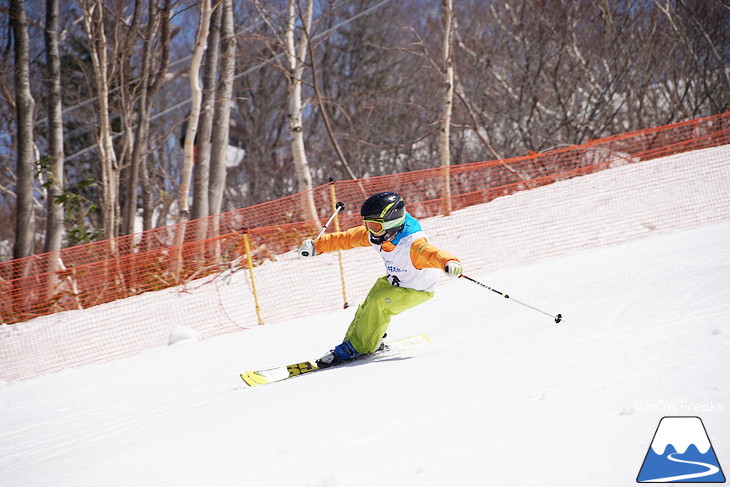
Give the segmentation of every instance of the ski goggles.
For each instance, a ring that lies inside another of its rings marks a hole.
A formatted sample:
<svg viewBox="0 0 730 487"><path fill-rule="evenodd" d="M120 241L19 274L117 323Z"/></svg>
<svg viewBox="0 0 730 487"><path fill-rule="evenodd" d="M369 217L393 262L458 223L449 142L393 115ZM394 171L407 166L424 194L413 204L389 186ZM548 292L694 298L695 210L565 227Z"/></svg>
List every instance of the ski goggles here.
<svg viewBox="0 0 730 487"><path fill-rule="evenodd" d="M363 222L368 232L374 235L379 235L390 229L401 226L405 221L405 214L402 217L395 220L385 221L380 218L374 218L363 219Z"/></svg>

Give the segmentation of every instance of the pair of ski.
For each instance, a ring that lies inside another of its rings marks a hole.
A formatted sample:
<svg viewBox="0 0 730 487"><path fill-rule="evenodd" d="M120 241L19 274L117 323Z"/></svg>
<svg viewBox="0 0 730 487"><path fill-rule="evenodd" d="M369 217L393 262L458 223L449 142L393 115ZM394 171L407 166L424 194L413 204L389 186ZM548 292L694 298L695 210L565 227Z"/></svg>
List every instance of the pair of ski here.
<svg viewBox="0 0 730 487"><path fill-rule="evenodd" d="M320 370L325 370L319 368L314 361L307 361L298 363L269 369L254 371L248 371L239 375L245 383L252 387L277 382ZM385 343L384 349L375 352L371 354L363 355L353 361L349 361L330 367L326 369L334 368L352 363L356 361L377 357L388 356L410 348L431 343L430 339L427 335L424 334Z"/></svg>

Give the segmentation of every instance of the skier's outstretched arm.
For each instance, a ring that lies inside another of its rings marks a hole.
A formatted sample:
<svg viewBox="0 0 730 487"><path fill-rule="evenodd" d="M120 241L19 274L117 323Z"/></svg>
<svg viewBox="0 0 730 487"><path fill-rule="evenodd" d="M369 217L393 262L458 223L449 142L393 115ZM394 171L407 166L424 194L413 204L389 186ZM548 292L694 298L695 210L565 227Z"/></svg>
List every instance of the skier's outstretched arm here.
<svg viewBox="0 0 730 487"><path fill-rule="evenodd" d="M330 234L326 234L315 240L311 239L306 239L301 245L298 252L302 257L307 257L323 253L341 250L347 250L358 247L368 247L371 245L368 238L368 232L364 226L358 226L343 232L335 232Z"/></svg>
<svg viewBox="0 0 730 487"><path fill-rule="evenodd" d="M458 277L462 274L462 266L459 260L451 254L427 242L426 238L419 238L413 242L410 249L411 261L417 269L428 268L438 268L444 270L449 276Z"/></svg>

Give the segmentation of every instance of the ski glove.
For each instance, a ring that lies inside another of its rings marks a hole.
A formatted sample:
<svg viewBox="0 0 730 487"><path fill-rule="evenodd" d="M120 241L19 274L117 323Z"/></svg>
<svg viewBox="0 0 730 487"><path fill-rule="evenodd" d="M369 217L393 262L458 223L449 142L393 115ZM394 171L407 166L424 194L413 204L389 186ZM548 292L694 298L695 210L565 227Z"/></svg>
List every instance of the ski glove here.
<svg viewBox="0 0 730 487"><path fill-rule="evenodd" d="M312 257L316 255L316 251L313 239L307 239L303 241L298 250L298 254L302 257Z"/></svg>
<svg viewBox="0 0 730 487"><path fill-rule="evenodd" d="M461 263L455 260L450 260L445 264L444 271L448 276L453 277L461 277L463 271L463 267Z"/></svg>

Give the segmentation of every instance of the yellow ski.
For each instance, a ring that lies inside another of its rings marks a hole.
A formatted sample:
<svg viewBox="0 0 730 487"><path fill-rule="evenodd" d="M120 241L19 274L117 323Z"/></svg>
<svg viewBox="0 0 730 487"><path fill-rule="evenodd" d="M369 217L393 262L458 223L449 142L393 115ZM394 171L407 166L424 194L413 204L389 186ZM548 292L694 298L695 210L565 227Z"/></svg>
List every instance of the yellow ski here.
<svg viewBox="0 0 730 487"><path fill-rule="evenodd" d="M314 361L307 361L298 363L274 368L255 371L247 371L239 375L241 379L248 385L252 387L277 382L304 374L320 370ZM327 368L334 368L362 360L389 354L420 345L425 345L431 343L430 339L427 335L423 334L386 343L384 350L379 351L369 354L360 356L353 360Z"/></svg>
<svg viewBox="0 0 730 487"><path fill-rule="evenodd" d="M296 364L264 370L256 371L248 371L240 375L243 380L250 386L267 384L271 382L275 382L318 370L316 363L308 361Z"/></svg>

